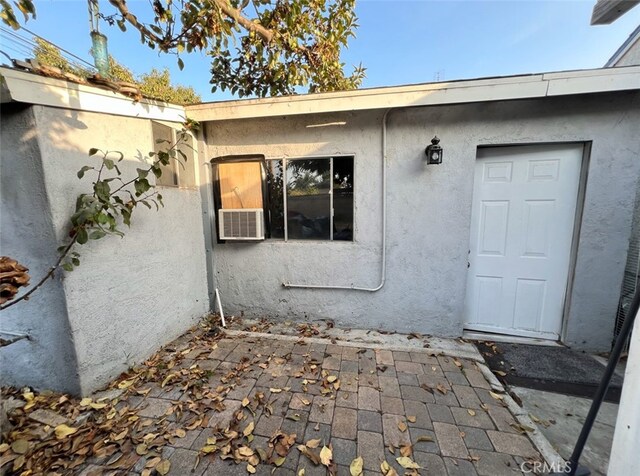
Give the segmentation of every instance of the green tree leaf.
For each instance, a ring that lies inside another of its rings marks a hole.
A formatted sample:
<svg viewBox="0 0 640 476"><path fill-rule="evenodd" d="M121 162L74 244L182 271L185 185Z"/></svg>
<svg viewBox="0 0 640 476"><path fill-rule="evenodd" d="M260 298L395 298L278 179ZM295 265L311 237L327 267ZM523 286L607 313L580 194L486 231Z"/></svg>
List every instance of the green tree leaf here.
<svg viewBox="0 0 640 476"><path fill-rule="evenodd" d="M86 244L88 240L88 234L86 229L84 228L79 228L77 232L77 242L82 245L82 244Z"/></svg>
<svg viewBox="0 0 640 476"><path fill-rule="evenodd" d="M87 166L83 166L77 173L77 177L80 179L82 179L85 174L86 171L95 169L93 168L95 167Z"/></svg>

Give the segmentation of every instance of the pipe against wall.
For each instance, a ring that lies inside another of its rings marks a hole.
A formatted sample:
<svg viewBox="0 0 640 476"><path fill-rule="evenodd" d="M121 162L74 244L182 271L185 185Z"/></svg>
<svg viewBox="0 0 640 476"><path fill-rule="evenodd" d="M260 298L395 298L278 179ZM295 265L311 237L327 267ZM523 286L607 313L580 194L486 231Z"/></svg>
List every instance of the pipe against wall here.
<svg viewBox="0 0 640 476"><path fill-rule="evenodd" d="M386 205L387 199L386 194L387 170L386 166L387 152L387 120L388 114L394 109L392 108L385 111L382 120L382 213L382 240L381 273L380 282L378 286L371 288L352 286L324 285L294 284L286 282L281 285L286 288L319 289L327 289L350 290L372 292L377 292L384 286L386 278L386 231L387 209Z"/></svg>
<svg viewBox="0 0 640 476"><path fill-rule="evenodd" d="M222 326L226 328L226 324L223 309L222 307L219 292L217 287L215 290L215 296L218 309L220 313Z"/></svg>

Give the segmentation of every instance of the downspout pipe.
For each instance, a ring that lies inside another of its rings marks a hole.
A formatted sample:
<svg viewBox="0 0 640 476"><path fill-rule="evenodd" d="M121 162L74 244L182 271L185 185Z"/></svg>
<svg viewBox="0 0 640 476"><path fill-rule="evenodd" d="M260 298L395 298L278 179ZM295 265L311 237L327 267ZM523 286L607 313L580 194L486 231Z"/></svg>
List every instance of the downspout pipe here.
<svg viewBox="0 0 640 476"><path fill-rule="evenodd" d="M381 128L382 142L382 237L382 241L381 245L382 251L380 280L379 284L374 288L355 286L321 285L305 284L294 284L286 282L281 285L286 288L309 289L322 289L345 290L372 292L376 292L384 287L386 279L386 249L387 195L386 191L387 185L387 169L386 165L387 157L387 121L389 113L396 108L391 108L386 110L383 116Z"/></svg>

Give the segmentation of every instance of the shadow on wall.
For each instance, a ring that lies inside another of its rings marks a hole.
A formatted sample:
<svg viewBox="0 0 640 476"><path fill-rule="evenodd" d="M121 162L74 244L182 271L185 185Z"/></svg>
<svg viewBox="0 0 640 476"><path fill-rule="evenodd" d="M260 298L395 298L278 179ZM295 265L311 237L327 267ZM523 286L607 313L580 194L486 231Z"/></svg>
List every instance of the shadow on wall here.
<svg viewBox="0 0 640 476"><path fill-rule="evenodd" d="M33 284L42 278L56 259L58 242L48 200L40 145L38 139L33 108L19 104L4 104L2 108L1 138L2 144L1 154L2 158L0 197L2 212L0 219L0 237L2 253L15 258L29 267ZM51 279L27 301L23 301L1 312L2 330L29 335L29 339L21 340L0 349L0 379L4 385L27 385L39 388L50 388L75 394L80 393L80 386L77 361L62 282L59 275L55 279Z"/></svg>

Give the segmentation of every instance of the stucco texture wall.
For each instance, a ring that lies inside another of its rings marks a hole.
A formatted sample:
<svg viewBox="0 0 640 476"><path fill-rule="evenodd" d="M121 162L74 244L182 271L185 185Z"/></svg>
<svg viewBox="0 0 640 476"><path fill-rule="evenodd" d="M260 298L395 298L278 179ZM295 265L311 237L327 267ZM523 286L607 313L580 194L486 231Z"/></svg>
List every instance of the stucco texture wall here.
<svg viewBox="0 0 640 476"><path fill-rule="evenodd" d="M640 65L640 39L638 39L625 53L615 64L614 66L618 67L623 66Z"/></svg>
<svg viewBox="0 0 640 476"><path fill-rule="evenodd" d="M565 342L580 349L603 350L609 346L629 238L634 196L640 174L638 131L640 116L637 92L564 98L415 108L391 111L388 120L387 172L388 176L387 274L385 287L375 293L351 291L283 289L282 282L375 287L379 281L381 254L381 123L383 111L315 115L281 118L211 122L207 126L208 156L260 153L270 158L344 154L355 154L355 242L287 242L272 240L252 244L226 243L215 246L216 279L229 312L297 319L332 318L340 325L455 336L462 334L474 166L478 146L567 142L592 142L582 224L566 325ZM427 166L424 160L424 148L437 133L446 152L443 165Z"/></svg>
<svg viewBox="0 0 640 476"><path fill-rule="evenodd" d="M3 105L2 110L0 149L0 201L1 205L0 222L0 254L10 256L28 267L33 284L44 275L57 258L56 250L58 243L50 210L33 109L22 105ZM52 279L28 300L2 311L0 330L29 335L29 340L24 339L0 348L0 377L3 384L19 386L25 385L39 387L48 382L58 390L78 394L80 390L74 343L67 317L67 310L62 281Z"/></svg>
<svg viewBox="0 0 640 476"><path fill-rule="evenodd" d="M158 211L138 207L134 213L131 229L124 228L125 238L109 237L76 248L81 254L81 266L72 272L63 274L61 283L66 307L67 324L77 360L77 384L80 393L86 394L101 387L124 370L147 357L159 347L179 335L196 322L209 308L200 192L196 189L183 189L163 187L161 191L166 206ZM38 133L38 143L42 159L42 174L52 231L58 244L63 242L68 231L68 221L75 208L75 197L90 190L92 178L78 179L75 173L84 165L99 164L99 158L88 158L87 151L92 147L123 152L126 158L120 165L125 177L134 176L153 145L150 120L35 106L33 112ZM41 301L34 309L43 321L48 318L47 301ZM38 385L52 387L52 382L48 381Z"/></svg>

